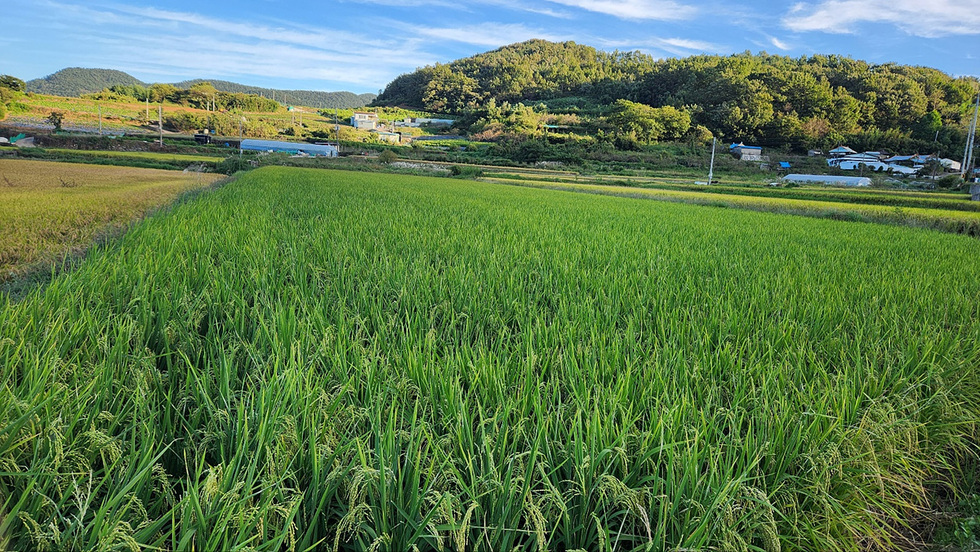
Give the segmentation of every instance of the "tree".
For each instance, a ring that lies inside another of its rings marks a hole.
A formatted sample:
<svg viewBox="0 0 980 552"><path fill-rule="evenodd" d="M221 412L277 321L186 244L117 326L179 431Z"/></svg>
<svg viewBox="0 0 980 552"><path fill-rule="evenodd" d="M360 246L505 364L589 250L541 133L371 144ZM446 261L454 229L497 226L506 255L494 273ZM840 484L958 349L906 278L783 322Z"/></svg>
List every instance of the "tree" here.
<svg viewBox="0 0 980 552"><path fill-rule="evenodd" d="M190 105L199 109L206 109L210 110L211 104L215 101L219 91L209 82L201 82L190 87L187 91L187 95Z"/></svg>
<svg viewBox="0 0 980 552"><path fill-rule="evenodd" d="M667 140L678 140L687 133L691 126L691 117L687 112L668 105L658 108L653 108L654 116L659 122L663 129L660 139Z"/></svg>
<svg viewBox="0 0 980 552"><path fill-rule="evenodd" d="M931 141L935 139L939 131L942 127L942 121L940 112L933 110L923 115L916 123L913 127L913 136L918 139Z"/></svg>
<svg viewBox="0 0 980 552"><path fill-rule="evenodd" d="M612 111L607 121L617 130L617 135L633 137L640 142L646 143L658 139L664 133L664 127L657 119L654 109L650 106L622 99L616 101L613 105Z"/></svg>
<svg viewBox="0 0 980 552"><path fill-rule="evenodd" d="M165 101L173 101L178 91L178 90L174 85L158 83L151 85L149 93L151 102L161 103Z"/></svg>
<svg viewBox="0 0 980 552"><path fill-rule="evenodd" d="M60 111L53 111L48 115L47 121L54 126L54 131L61 131L64 117L64 113Z"/></svg>
<svg viewBox="0 0 980 552"><path fill-rule="evenodd" d="M397 155L393 150L387 149L380 153L378 159L380 163L385 164L389 164L397 160Z"/></svg>
<svg viewBox="0 0 980 552"><path fill-rule="evenodd" d="M613 105L612 112L608 118L608 122L617 129L621 137L633 137L638 141L644 143L663 139L674 140L681 138L689 129L691 125L690 115L686 112L670 106L655 108L647 105L626 100L617 100Z"/></svg>
<svg viewBox="0 0 980 552"><path fill-rule="evenodd" d="M446 65L439 65L435 70L432 78L426 86L423 98L426 109L436 112L449 113L460 113L466 109L475 107L480 100L479 86L476 80L461 73L453 71Z"/></svg>
<svg viewBox="0 0 980 552"><path fill-rule="evenodd" d="M16 92L24 92L26 89L26 85L24 81L15 77L8 75L0 75L0 87L7 88Z"/></svg>

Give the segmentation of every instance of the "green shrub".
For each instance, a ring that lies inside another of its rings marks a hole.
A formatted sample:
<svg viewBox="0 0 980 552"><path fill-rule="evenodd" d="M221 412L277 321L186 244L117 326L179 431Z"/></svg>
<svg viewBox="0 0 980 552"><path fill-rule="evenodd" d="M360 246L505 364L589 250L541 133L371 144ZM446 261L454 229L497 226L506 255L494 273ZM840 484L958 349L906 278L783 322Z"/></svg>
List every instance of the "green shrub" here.
<svg viewBox="0 0 980 552"><path fill-rule="evenodd" d="M252 167L251 161L237 156L230 156L216 165L216 172L227 174L232 174L238 172L250 170Z"/></svg>
<svg viewBox="0 0 980 552"><path fill-rule="evenodd" d="M378 158L381 163L385 164L389 164L397 160L397 155L393 150L387 149L380 153Z"/></svg>
<svg viewBox="0 0 980 552"><path fill-rule="evenodd" d="M166 115L163 120L165 128L179 132L184 132L195 131L207 127L207 121L200 117L191 113L182 112Z"/></svg>
<svg viewBox="0 0 980 552"><path fill-rule="evenodd" d="M963 182L962 178L958 175L954 174L950 174L942 177L936 180L936 187L943 189L947 189L956 187L962 184Z"/></svg>
<svg viewBox="0 0 980 552"><path fill-rule="evenodd" d="M475 178L483 175L483 171L479 167L462 165L453 165L450 169L451 176L465 178Z"/></svg>

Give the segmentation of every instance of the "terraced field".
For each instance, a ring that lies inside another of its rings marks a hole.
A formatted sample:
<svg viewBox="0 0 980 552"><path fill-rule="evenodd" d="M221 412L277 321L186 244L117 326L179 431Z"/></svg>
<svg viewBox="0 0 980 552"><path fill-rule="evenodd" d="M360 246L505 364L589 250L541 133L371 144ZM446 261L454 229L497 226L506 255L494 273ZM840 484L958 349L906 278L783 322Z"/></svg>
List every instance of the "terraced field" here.
<svg viewBox="0 0 980 552"><path fill-rule="evenodd" d="M959 493L977 446L980 411L980 241L926 230L433 178L268 167L141 222L119 241L16 304L0 306L0 548L262 550L862 550L908 546L938 496Z"/></svg>

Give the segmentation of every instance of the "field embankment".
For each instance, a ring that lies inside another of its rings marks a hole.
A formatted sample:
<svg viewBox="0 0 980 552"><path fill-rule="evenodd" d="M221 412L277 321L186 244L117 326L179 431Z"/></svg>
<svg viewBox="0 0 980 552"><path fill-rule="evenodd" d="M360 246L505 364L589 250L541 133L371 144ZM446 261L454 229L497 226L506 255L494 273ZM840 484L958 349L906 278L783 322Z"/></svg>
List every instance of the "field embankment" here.
<svg viewBox="0 0 980 552"><path fill-rule="evenodd" d="M181 193L213 182L222 176L135 168L113 167L12 159L0 159L0 227L4 230L0 242L0 281L26 267L41 262L53 262L71 251L85 248L99 235L124 227L150 210L170 202Z"/></svg>
<svg viewBox="0 0 980 552"><path fill-rule="evenodd" d="M976 453L980 411L980 242L967 237L910 229L444 179L269 167L138 224L115 248L95 251L77 268L16 304L0 304L0 540L15 549L144 547L169 549L512 550L865 550L905 545L909 525L926 519L936 492L959 492L964 459Z"/></svg>

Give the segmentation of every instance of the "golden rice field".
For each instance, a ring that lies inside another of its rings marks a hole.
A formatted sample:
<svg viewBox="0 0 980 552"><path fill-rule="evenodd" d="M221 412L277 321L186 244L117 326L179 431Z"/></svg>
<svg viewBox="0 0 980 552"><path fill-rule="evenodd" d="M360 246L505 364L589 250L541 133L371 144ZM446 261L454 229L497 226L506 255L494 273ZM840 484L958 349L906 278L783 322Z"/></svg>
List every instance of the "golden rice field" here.
<svg viewBox="0 0 980 552"><path fill-rule="evenodd" d="M223 175L190 173L138 168L102 166L14 159L0 159L0 227L3 235L0 241L0 281L35 263L54 261L75 250L86 247L99 235L124 227L148 212L175 199L181 193L213 183Z"/></svg>

